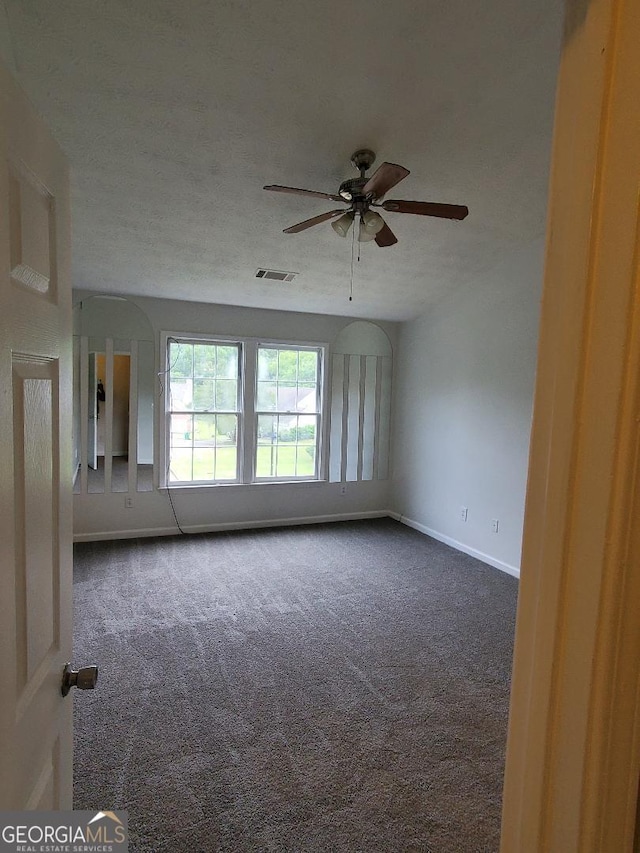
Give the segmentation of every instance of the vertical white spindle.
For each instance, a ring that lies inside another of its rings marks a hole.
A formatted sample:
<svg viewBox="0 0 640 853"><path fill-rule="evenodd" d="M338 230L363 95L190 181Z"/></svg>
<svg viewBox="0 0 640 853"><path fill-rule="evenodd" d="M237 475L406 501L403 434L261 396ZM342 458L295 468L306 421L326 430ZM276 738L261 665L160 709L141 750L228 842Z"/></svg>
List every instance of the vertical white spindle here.
<svg viewBox="0 0 640 853"><path fill-rule="evenodd" d="M88 378L89 366L88 337L83 335L80 339L80 451L80 491L82 495L88 494L88 441L89 397Z"/></svg>
<svg viewBox="0 0 640 853"><path fill-rule="evenodd" d="M388 478L389 455L390 428L391 406L392 364L392 358L382 357L382 370L380 394L380 410L378 456L378 479L384 479Z"/></svg>
<svg viewBox="0 0 640 853"><path fill-rule="evenodd" d="M138 449L137 445L138 439L138 340L130 340L129 400L128 448L128 493L136 492L138 487L137 471Z"/></svg>
<svg viewBox="0 0 640 853"><path fill-rule="evenodd" d="M330 425L329 474L329 482L337 482L341 480L342 464L343 410L345 357L341 354L334 354L332 364L331 399Z"/></svg>
<svg viewBox="0 0 640 853"><path fill-rule="evenodd" d="M371 481L374 477L374 466L376 398L377 366L377 356L365 356L365 366L364 393L362 427L363 450L362 455L362 472L361 479Z"/></svg>
<svg viewBox="0 0 640 853"><path fill-rule="evenodd" d="M112 338L106 338L105 343L105 396L104 449L105 450L104 463L104 490L106 494L112 491L112 462L113 456L112 452L113 436L113 393L114 371L114 346Z"/></svg>
<svg viewBox="0 0 640 853"><path fill-rule="evenodd" d="M360 369L361 359L360 355L350 355L348 359L349 366L348 381L347 420L347 444L346 481L356 481L358 477L358 458L360 426Z"/></svg>

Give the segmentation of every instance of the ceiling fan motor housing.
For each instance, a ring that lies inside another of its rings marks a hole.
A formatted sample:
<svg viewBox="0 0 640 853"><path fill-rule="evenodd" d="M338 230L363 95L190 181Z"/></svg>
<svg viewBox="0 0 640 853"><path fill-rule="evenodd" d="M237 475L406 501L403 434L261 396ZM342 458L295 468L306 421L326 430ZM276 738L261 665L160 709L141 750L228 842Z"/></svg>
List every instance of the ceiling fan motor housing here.
<svg viewBox="0 0 640 853"><path fill-rule="evenodd" d="M340 186L339 193L346 201L352 201L356 197L362 195L362 189L368 181L368 179L364 177L345 180Z"/></svg>

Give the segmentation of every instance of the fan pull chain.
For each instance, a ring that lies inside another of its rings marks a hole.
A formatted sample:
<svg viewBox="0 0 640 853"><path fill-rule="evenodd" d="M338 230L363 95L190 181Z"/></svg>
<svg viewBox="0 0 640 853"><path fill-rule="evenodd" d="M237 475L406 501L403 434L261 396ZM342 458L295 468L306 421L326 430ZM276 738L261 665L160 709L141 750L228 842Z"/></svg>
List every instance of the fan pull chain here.
<svg viewBox="0 0 640 853"><path fill-rule="evenodd" d="M350 289L349 302L353 302L353 291L354 269L355 238L356 227L354 222L352 233L351 260L350 283Z"/></svg>

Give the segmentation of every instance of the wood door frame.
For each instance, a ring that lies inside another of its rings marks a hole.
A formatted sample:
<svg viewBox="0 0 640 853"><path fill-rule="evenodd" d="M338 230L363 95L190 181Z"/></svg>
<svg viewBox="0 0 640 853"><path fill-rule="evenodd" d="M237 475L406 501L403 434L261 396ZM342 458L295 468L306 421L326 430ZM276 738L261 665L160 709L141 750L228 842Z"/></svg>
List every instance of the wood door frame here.
<svg viewBox="0 0 640 853"><path fill-rule="evenodd" d="M516 637L506 769L501 850L505 853L588 853L622 853L633 850L640 769L640 629L636 603L640 598L640 534L633 522L640 510L640 275L639 157L640 143L640 0L567 0L564 48L560 67L552 162L545 275Z"/></svg>

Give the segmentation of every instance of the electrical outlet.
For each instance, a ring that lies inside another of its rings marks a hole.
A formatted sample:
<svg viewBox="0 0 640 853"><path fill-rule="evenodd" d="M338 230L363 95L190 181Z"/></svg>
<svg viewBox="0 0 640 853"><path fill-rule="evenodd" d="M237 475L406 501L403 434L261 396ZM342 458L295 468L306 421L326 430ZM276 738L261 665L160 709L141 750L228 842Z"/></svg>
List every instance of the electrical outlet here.
<svg viewBox="0 0 640 853"><path fill-rule="evenodd" d="M133 508L133 498L129 496L126 496L124 502L125 508Z"/></svg>
<svg viewBox="0 0 640 853"><path fill-rule="evenodd" d="M340 491L339 492L341 496L342 496L346 495L347 491L347 487L346 484L342 484L340 487Z"/></svg>
<svg viewBox="0 0 640 853"><path fill-rule="evenodd" d="M491 524L491 528L492 532L497 534L499 531L499 520L497 519L492 519Z"/></svg>
<svg viewBox="0 0 640 853"><path fill-rule="evenodd" d="M464 522L466 522L468 518L468 509L465 505L460 508L460 520Z"/></svg>

